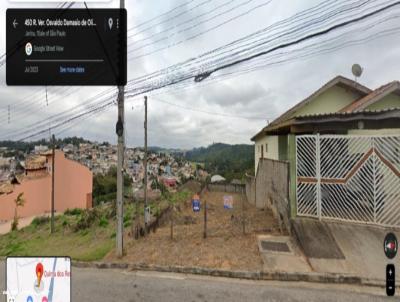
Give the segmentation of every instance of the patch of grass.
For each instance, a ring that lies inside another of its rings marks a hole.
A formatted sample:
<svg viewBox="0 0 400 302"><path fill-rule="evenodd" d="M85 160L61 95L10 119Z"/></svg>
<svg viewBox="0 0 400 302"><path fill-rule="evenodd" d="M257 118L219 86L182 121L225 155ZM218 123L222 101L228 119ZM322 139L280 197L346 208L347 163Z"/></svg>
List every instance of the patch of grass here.
<svg viewBox="0 0 400 302"><path fill-rule="evenodd" d="M114 246L114 241L110 242L108 242L91 250L76 257L76 260L85 261L95 261L104 258Z"/></svg>
<svg viewBox="0 0 400 302"><path fill-rule="evenodd" d="M18 242L14 243L10 242L5 248L5 255L8 256L18 253L23 251L23 247L22 247L21 243Z"/></svg>
<svg viewBox="0 0 400 302"><path fill-rule="evenodd" d="M30 225L20 230L9 233L5 235L0 235L0 256L69 256L73 259L78 260L91 261L100 260L113 249L115 240L115 228L114 224L109 222L105 215L107 208L96 209L97 214L85 214L95 216L94 223L89 223L89 227L75 231L77 225L92 218L82 217L84 212L78 215L76 211L75 214L56 216L55 223L55 233L50 234L50 221L40 217Z"/></svg>

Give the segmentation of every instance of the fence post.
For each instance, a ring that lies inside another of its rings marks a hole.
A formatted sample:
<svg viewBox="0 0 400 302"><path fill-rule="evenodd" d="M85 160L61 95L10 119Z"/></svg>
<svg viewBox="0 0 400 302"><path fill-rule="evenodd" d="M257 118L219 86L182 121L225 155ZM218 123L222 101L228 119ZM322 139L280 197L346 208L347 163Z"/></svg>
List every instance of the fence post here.
<svg viewBox="0 0 400 302"><path fill-rule="evenodd" d="M373 215L374 223L376 223L376 160L375 145L375 141L373 137L370 138L373 152L372 154L373 164Z"/></svg>
<svg viewBox="0 0 400 302"><path fill-rule="evenodd" d="M242 211L242 228L243 234L244 236L246 232L245 231L245 216L244 211L245 213L244 208L244 197L245 196L241 195Z"/></svg>
<svg viewBox="0 0 400 302"><path fill-rule="evenodd" d="M173 235L174 217L173 218L174 214L174 208L172 207L170 219L170 239L173 240Z"/></svg>
<svg viewBox="0 0 400 302"><path fill-rule="evenodd" d="M295 218L297 214L297 192L296 194L297 186L297 171L296 173L297 167L297 137L293 134L288 134L288 148L289 170L289 189L290 211L290 217Z"/></svg>
<svg viewBox="0 0 400 302"><path fill-rule="evenodd" d="M317 182L316 186L317 204L317 215L320 221L321 219L321 180L320 161L320 135L318 132L316 135L316 174Z"/></svg>
<svg viewBox="0 0 400 302"><path fill-rule="evenodd" d="M204 227L203 238L207 238L207 202L205 199L204 204Z"/></svg>

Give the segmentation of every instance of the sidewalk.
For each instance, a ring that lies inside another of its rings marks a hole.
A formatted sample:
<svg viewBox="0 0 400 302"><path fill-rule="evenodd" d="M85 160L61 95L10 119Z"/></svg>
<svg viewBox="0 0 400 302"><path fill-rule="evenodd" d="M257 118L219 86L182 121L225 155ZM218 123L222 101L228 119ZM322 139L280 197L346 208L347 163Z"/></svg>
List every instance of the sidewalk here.
<svg viewBox="0 0 400 302"><path fill-rule="evenodd" d="M386 277L385 274L387 264L392 263L399 268L400 264L400 255L391 260L386 257L383 250L383 242L387 233L392 232L400 239L400 231L377 226L354 224L350 223L318 221L314 219L298 218L293 221L293 228L302 249L309 262L312 271L319 273L330 273L352 275L367 279L376 279L384 282ZM397 270L396 279L400 276Z"/></svg>
<svg viewBox="0 0 400 302"><path fill-rule="evenodd" d="M293 220L293 237L276 234L256 234L254 243L246 242L242 247L257 244L262 261L258 267L252 266L240 267L202 266L198 266L190 261L180 264L172 262L155 264L135 261L130 256L119 259L112 257L101 263L87 263L77 262L73 265L81 267L89 267L134 270L144 270L229 277L234 278L261 280L300 281L326 283L333 283L354 284L383 287L385 283L385 271L387 263L393 263L400 267L399 255L392 261L386 258L383 251L383 241L386 234L391 231L400 238L400 233L387 228L338 222L327 222L304 218ZM225 252L232 247L227 247L231 242L225 241ZM200 256L205 254L203 252L199 251ZM244 239L238 237L239 241Z"/></svg>
<svg viewBox="0 0 400 302"><path fill-rule="evenodd" d="M9 233L11 230L12 220L0 224L0 235L3 235ZM31 224L31 223L35 217L36 216L34 216L30 217L20 218L19 221L18 228L20 229L27 226Z"/></svg>
<svg viewBox="0 0 400 302"><path fill-rule="evenodd" d="M29 226L36 217L41 217L43 216L50 217L51 214L49 213L45 213L41 215L39 215L28 217L24 217L19 219L18 229L21 229L27 226ZM0 223L0 235L4 235L10 232L11 230L12 220L2 223ZM63 213L59 213L57 212L56 211L55 216L60 215Z"/></svg>

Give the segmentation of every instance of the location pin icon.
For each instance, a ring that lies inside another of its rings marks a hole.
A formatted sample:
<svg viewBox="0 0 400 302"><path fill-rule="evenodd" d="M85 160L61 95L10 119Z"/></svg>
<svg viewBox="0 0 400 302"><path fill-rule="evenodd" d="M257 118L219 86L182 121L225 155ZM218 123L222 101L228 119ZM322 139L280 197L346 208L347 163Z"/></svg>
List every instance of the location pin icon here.
<svg viewBox="0 0 400 302"><path fill-rule="evenodd" d="M108 23L110 30L112 29L113 23L113 19L111 18L109 18Z"/></svg>
<svg viewBox="0 0 400 302"><path fill-rule="evenodd" d="M37 281L38 281L37 283L37 287L40 287L41 280L43 276L43 273L44 269L42 263L38 263L36 267L36 271Z"/></svg>

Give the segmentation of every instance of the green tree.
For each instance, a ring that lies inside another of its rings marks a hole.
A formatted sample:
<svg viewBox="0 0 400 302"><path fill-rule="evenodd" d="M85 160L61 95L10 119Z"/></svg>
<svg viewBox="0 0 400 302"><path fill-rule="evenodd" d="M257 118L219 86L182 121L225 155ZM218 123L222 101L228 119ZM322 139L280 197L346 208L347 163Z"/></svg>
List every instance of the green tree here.
<svg viewBox="0 0 400 302"><path fill-rule="evenodd" d="M19 193L17 197L14 201L15 205L15 210L14 219L12 223L12 231L14 231L18 229L19 220L18 213L18 209L19 207L23 207L25 204L25 200L23 196L24 193L22 192L23 193Z"/></svg>

